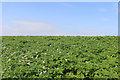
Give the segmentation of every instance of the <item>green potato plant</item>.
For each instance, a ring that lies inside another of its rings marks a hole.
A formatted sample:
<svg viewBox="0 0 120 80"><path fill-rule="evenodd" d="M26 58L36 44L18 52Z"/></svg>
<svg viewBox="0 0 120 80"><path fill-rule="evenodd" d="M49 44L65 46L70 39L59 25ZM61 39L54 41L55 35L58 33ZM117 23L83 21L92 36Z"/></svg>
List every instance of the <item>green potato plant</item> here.
<svg viewBox="0 0 120 80"><path fill-rule="evenodd" d="M116 36L98 36L94 37L74 36L3 36L2 43L2 50L1 54L2 58L2 78L118 78L120 74L118 72L118 58L119 54L118 49L118 37Z"/></svg>

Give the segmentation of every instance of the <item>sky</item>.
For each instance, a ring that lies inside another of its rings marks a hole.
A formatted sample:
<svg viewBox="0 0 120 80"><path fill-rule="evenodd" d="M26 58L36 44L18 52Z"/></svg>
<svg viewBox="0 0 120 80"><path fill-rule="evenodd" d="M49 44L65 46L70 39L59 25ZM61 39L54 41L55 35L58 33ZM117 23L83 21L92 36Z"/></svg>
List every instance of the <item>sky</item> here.
<svg viewBox="0 0 120 80"><path fill-rule="evenodd" d="M119 0L0 0L3 2L119 2Z"/></svg>
<svg viewBox="0 0 120 80"><path fill-rule="evenodd" d="M62 35L66 35L89 36L109 36L118 35L118 15L117 2L3 2L2 5L2 35L5 36L16 36L23 35L21 36L32 35L53 35L57 36Z"/></svg>

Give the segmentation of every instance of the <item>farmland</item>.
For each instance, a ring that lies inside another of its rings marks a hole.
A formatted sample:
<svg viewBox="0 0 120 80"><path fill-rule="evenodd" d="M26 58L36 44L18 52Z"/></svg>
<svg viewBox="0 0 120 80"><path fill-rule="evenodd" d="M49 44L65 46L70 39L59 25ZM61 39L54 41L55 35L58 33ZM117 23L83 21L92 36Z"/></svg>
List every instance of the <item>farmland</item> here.
<svg viewBox="0 0 120 80"><path fill-rule="evenodd" d="M118 73L118 37L114 36L98 36L94 37L74 36L3 36L2 39L2 54L1 52L2 60L2 77L5 78L118 78L119 74Z"/></svg>

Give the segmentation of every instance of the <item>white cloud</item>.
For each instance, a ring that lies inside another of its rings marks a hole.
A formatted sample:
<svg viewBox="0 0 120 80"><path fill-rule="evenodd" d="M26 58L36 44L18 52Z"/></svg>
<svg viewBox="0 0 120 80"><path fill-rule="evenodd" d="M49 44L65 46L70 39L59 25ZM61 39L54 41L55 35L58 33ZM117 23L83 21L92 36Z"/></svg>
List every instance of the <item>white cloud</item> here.
<svg viewBox="0 0 120 80"><path fill-rule="evenodd" d="M113 6L115 13L116 14L118 14L119 10L118 12L118 3L114 3Z"/></svg>
<svg viewBox="0 0 120 80"><path fill-rule="evenodd" d="M86 36L114 36L112 35L116 36L117 34L117 32L113 31L107 31L104 29L80 29L76 30L70 33L74 33L75 35ZM70 34L69 32L68 34Z"/></svg>
<svg viewBox="0 0 120 80"><path fill-rule="evenodd" d="M118 7L118 3L114 3L113 6L113 7L117 8Z"/></svg>
<svg viewBox="0 0 120 80"><path fill-rule="evenodd" d="M107 22L110 20L107 18L101 18L102 21Z"/></svg>
<svg viewBox="0 0 120 80"><path fill-rule="evenodd" d="M28 35L35 36L61 36L65 35L70 36L100 36L107 35L111 34L109 30L109 32L107 31L106 33L106 30L101 30L95 29L97 30L93 29L79 29L81 28L77 29L77 28L73 30L70 30L70 28L67 29L61 28L60 29L52 25L45 22L38 22L22 21L11 21L15 24L17 25L11 26L2 26L2 33L3 31L2 35L5 36L24 36ZM104 19L102 19L106 21L108 20Z"/></svg>
<svg viewBox="0 0 120 80"><path fill-rule="evenodd" d="M59 31L60 29L52 25L45 22L38 22L24 21L11 21L15 24L17 25L15 26L4 26L3 29L3 35L14 35L12 34L19 35L27 35L34 34L45 33L49 33L53 32L51 33Z"/></svg>
<svg viewBox="0 0 120 80"><path fill-rule="evenodd" d="M98 30L88 29L79 29L74 31L77 35L78 31L80 35L85 35L92 36L103 35L104 31L105 30L100 30L96 29Z"/></svg>
<svg viewBox="0 0 120 80"><path fill-rule="evenodd" d="M26 28L25 30L21 28L17 28L13 27L12 28L7 26L3 26L3 34L1 35L6 36L28 36L26 35L33 36L106 36L115 34L113 31L111 34L111 31L107 31L106 33L106 30L101 30L95 29L97 30L87 29L77 29L72 31L66 32L65 29L62 29L62 30L58 32L53 32L55 31L51 32L53 31L47 33L41 32L35 32L35 29L33 33L31 30L30 32L28 28L28 31Z"/></svg>
<svg viewBox="0 0 120 80"><path fill-rule="evenodd" d="M105 8L100 8L99 11L102 12L106 12L109 11Z"/></svg>
<svg viewBox="0 0 120 80"><path fill-rule="evenodd" d="M68 3L59 3L66 7L72 7L74 6Z"/></svg>

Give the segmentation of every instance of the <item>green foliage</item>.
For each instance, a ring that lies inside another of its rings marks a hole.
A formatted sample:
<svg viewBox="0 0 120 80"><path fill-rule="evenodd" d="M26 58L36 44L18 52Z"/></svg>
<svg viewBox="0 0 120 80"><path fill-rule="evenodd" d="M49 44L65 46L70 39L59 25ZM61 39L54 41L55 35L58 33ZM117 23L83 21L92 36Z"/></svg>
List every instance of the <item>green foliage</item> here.
<svg viewBox="0 0 120 80"><path fill-rule="evenodd" d="M118 54L119 56L118 49L118 38L114 36L106 36L102 37L102 36L97 37L93 37L65 36L39 36L41 37L31 36L15 36L8 36L4 36L3 39L1 57L2 55L2 67L3 72L2 77L5 78L118 78L119 74L118 73Z"/></svg>

